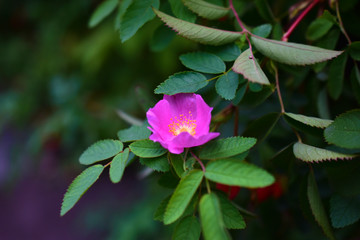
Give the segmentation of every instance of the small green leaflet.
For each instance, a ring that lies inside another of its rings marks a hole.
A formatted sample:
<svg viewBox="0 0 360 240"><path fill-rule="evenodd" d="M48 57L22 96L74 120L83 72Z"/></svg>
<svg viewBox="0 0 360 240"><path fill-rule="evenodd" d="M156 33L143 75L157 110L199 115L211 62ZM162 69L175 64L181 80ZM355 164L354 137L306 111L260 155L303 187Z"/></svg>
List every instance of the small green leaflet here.
<svg viewBox="0 0 360 240"><path fill-rule="evenodd" d="M90 28L94 27L110 14L110 13L114 11L114 10L118 4L118 0L105 0L98 6L92 15L88 24L88 25Z"/></svg>
<svg viewBox="0 0 360 240"><path fill-rule="evenodd" d="M124 15L123 15L120 27L120 36L121 42L124 42L131 38L145 23L154 18L154 13L151 8L159 8L159 0L133 0L132 4L128 8Z"/></svg>
<svg viewBox="0 0 360 240"><path fill-rule="evenodd" d="M294 65L307 65L328 60L338 56L343 52L340 51L329 50L317 47L302 44L279 41L263 38L253 35L252 35L251 39L256 49L266 56L274 60L285 64Z"/></svg>
<svg viewBox="0 0 360 240"><path fill-rule="evenodd" d="M233 67L232 68L234 72L242 74L245 78L252 82L256 82L256 83L269 85L270 83L266 76L260 67L257 61L253 55L250 49L247 49L247 50L241 53L234 63Z"/></svg>
<svg viewBox="0 0 360 240"><path fill-rule="evenodd" d="M102 140L95 143L82 153L79 160L81 164L88 165L92 164L96 162L104 160L114 156L123 150L123 145L121 141L108 139L106 140Z"/></svg>
<svg viewBox="0 0 360 240"><path fill-rule="evenodd" d="M270 24L265 24L258 26L253 29L252 30L251 32L255 35L265 38L269 36L271 32L272 28L272 25Z"/></svg>
<svg viewBox="0 0 360 240"><path fill-rule="evenodd" d="M205 76L199 73L195 72L180 72L182 73L177 73L171 76L157 87L154 92L157 94L162 94L173 95L179 93L190 93L195 92L200 89L204 87L208 84L208 82Z"/></svg>
<svg viewBox="0 0 360 240"><path fill-rule="evenodd" d="M219 200L223 217L224 223L227 229L243 229L247 226L242 216L238 210L227 198L227 197L222 194L218 194L220 195L217 195Z"/></svg>
<svg viewBox="0 0 360 240"><path fill-rule="evenodd" d="M163 20L166 24L177 32L182 36L193 41L198 42L205 44L217 46L233 42L240 38L243 35L239 32L235 32L216 29L203 26L184 21L180 19L175 18L160 11L155 9L153 9L157 16Z"/></svg>
<svg viewBox="0 0 360 240"><path fill-rule="evenodd" d="M184 54L179 57L183 65L193 70L204 73L216 74L225 72L226 68L225 64L222 60L222 59L215 55L210 53L204 52L194 52L190 53Z"/></svg>
<svg viewBox="0 0 360 240"><path fill-rule="evenodd" d="M196 217L194 216L187 216L180 221L175 228L172 238L174 240L198 240L200 237L201 229L200 224Z"/></svg>
<svg viewBox="0 0 360 240"><path fill-rule="evenodd" d="M169 165L167 157L163 155L163 156L158 157L154 158L140 158L140 163L156 171L165 172L169 171Z"/></svg>
<svg viewBox="0 0 360 240"><path fill-rule="evenodd" d="M321 128L325 128L329 126L333 121L331 120L323 119L314 117L310 117L299 114L289 113L285 113L285 115L295 120L307 125L314 127Z"/></svg>
<svg viewBox="0 0 360 240"><path fill-rule="evenodd" d="M336 152L319 148L308 145L298 142L293 145L293 150L295 157L303 161L308 162L320 162L326 160L349 159L353 158L357 155L345 154Z"/></svg>
<svg viewBox="0 0 360 240"><path fill-rule="evenodd" d="M325 129L324 134L325 138L328 143L334 144L341 147L351 149L360 149L360 110L356 109L342 114L336 118L332 124Z"/></svg>
<svg viewBox="0 0 360 240"><path fill-rule="evenodd" d="M141 140L134 142L133 143L129 145L130 150L137 156L144 158L151 158L158 157L166 153L167 150L162 147L159 143L151 141L152 140L146 139L145 140Z"/></svg>
<svg viewBox="0 0 360 240"><path fill-rule="evenodd" d="M238 74L237 74L232 71L229 72L219 77L216 82L215 87L217 93L223 98L227 100L231 100L235 98L236 91L238 87L239 83L239 78Z"/></svg>
<svg viewBox="0 0 360 240"><path fill-rule="evenodd" d="M174 169L176 174L177 174L179 178L181 178L184 172L184 161L181 155L179 154L170 154L170 158L171 164L172 165Z"/></svg>
<svg viewBox="0 0 360 240"><path fill-rule="evenodd" d="M229 137L231 138L220 139L209 143L205 145L201 151L200 155L200 159L214 159L225 158L237 155L241 153L246 151L256 144L256 139L254 138L236 137Z"/></svg>
<svg viewBox="0 0 360 240"><path fill-rule="evenodd" d="M360 219L360 200L359 196L355 196L350 198L345 198L341 196L337 195L335 195L331 197L330 204L330 216L332 224L333 227L337 228L341 228L349 225L354 223Z"/></svg>
<svg viewBox="0 0 360 240"><path fill-rule="evenodd" d="M332 229L329 222L325 209L321 200L317 186L314 175L314 172L311 170L309 173L308 179L307 194L311 210L317 222L323 230L325 234L329 239L334 240L335 240Z"/></svg>
<svg viewBox="0 0 360 240"><path fill-rule="evenodd" d="M207 46L206 50L218 56L224 61L233 61L237 59L241 52L238 46L234 43L230 43L222 46L217 47L211 46Z"/></svg>
<svg viewBox="0 0 360 240"><path fill-rule="evenodd" d="M196 20L197 16L185 6L181 0L169 0L170 5L173 13L176 17L188 22L194 23Z"/></svg>
<svg viewBox="0 0 360 240"><path fill-rule="evenodd" d="M192 170L189 174L182 178L171 197L166 209L164 217L164 224L170 224L177 220L184 212L187 207L200 184L204 175L202 171L198 170Z"/></svg>
<svg viewBox="0 0 360 240"><path fill-rule="evenodd" d="M129 150L127 147L124 151L116 155L113 159L110 165L109 173L111 181L114 183L116 183L120 182L123 175L124 170L129 156Z"/></svg>
<svg viewBox="0 0 360 240"><path fill-rule="evenodd" d="M325 18L321 17L317 19L310 24L306 32L306 38L312 41L318 40L318 39L322 37L330 30L333 25L333 22Z"/></svg>
<svg viewBox="0 0 360 240"><path fill-rule="evenodd" d="M233 160L221 159L216 161L210 162L206 167L205 177L210 180L215 182L224 184L232 186L238 186L250 188L254 188L265 187L271 185L275 180L273 176L263 169L251 164L241 161Z"/></svg>
<svg viewBox="0 0 360 240"><path fill-rule="evenodd" d="M330 96L335 100L337 100L340 96L342 92L343 86L345 69L348 56L346 52L343 54L331 61L327 83L327 88Z"/></svg>
<svg viewBox="0 0 360 240"><path fill-rule="evenodd" d="M64 197L61 208L61 212L60 215L62 216L66 214L77 202L81 197L88 189L91 185L92 186L99 177L102 172L104 168L102 165L98 164L85 169L80 175L78 175L70 185Z"/></svg>
<svg viewBox="0 0 360 240"><path fill-rule="evenodd" d="M139 126L134 125L130 127L130 128L118 131L118 133L117 134L119 139L123 142L130 142L139 140L148 139L151 133L151 132L147 127L149 126L145 125Z"/></svg>
<svg viewBox="0 0 360 240"><path fill-rule="evenodd" d="M212 20L218 19L224 16L229 12L229 8L225 8L211 3L206 2L202 0L182 0L185 5L192 11L199 15L200 16L207 19Z"/></svg>
<svg viewBox="0 0 360 240"><path fill-rule="evenodd" d="M201 199L200 198L199 209L201 222L204 238L206 240L231 240L229 233L226 231L224 222L222 216L221 209L219 201L217 196L213 193L203 195Z"/></svg>

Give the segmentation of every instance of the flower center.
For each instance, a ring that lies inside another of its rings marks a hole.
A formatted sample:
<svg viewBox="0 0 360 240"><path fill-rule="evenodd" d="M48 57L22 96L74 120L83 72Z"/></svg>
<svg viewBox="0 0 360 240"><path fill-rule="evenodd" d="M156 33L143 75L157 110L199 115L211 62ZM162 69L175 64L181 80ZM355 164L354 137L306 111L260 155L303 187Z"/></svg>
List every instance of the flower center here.
<svg viewBox="0 0 360 240"><path fill-rule="evenodd" d="M188 117L182 114L179 115L179 117L170 118L171 122L168 126L169 128L169 132L176 136L183 132L187 132L193 136L196 134L196 129L197 123L196 125L196 120L192 119L192 114L190 110L189 113Z"/></svg>

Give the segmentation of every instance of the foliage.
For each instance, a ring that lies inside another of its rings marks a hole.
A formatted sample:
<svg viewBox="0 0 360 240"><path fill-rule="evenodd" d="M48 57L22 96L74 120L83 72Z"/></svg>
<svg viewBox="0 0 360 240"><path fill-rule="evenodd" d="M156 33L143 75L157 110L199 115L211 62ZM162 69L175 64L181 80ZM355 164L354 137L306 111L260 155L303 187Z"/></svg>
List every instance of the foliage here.
<svg viewBox="0 0 360 240"><path fill-rule="evenodd" d="M188 0L126 0L118 1L106 0L90 7L94 10L87 24L91 28L86 40L75 49L71 47L85 24L78 26L61 41L43 46L42 51L26 52L19 41L4 39L4 57L9 63L4 63L4 76L8 77L19 71L8 66L26 65L28 70L24 71L33 81L28 83L19 75L14 86L4 83L9 92L1 93L1 124L37 119L31 123L37 131L30 146L39 145L52 138L59 139L73 155L80 156L80 164L89 165L71 184L64 197L60 215L66 214L109 165L110 180L114 183L120 182L126 168L138 160L155 177L159 177L159 184L173 189L172 194L163 200L155 214L155 219L174 226L173 239L180 239L224 239L246 235L256 239L268 239L278 233L285 215L297 223L306 222L296 209L300 206L309 223L315 220L329 239L355 237L359 216L357 206L360 182L357 176L360 135L359 105L360 101L359 44L359 27L352 18L360 21L354 10L360 5L358 0L346 1L278 1L258 0L254 1ZM152 94L154 88L154 94L200 93L213 108L211 131L221 132L221 137L201 146L192 148L179 155L170 154L159 144L148 139L150 132L144 119L144 111L154 106L154 99L161 96ZM257 193L276 183L282 187L280 199L260 203ZM242 188L234 200L229 200L216 190L216 182ZM67 45L62 50L73 62L63 62L49 54L54 52L52 46L60 46ZM81 66L81 73L47 75L52 68L55 73ZM301 231L289 223L286 235L289 239ZM44 61L37 66L31 58L22 60L19 56L36 55ZM92 145L80 155L77 151L97 139L105 139ZM51 23L43 28L50 32L46 36L56 36ZM83 6L79 5L74 13L69 13L69 19L74 19ZM253 219L247 209L254 209L260 218ZM72 26L65 17L60 18L63 25ZM316 226L313 235L302 238L316 239ZM124 121L119 124L114 109ZM20 49L15 55L8 49ZM43 109L36 105L42 102L46 105ZM148 55L155 56L149 61L145 60ZM110 140L117 133L119 140ZM30 116L32 111L37 111L36 117ZM47 41L45 37L39 36L40 41ZM255 231L260 225L264 231ZM120 62L126 66L118 68ZM42 95L39 89L48 93ZM128 129L125 122L131 125Z"/></svg>

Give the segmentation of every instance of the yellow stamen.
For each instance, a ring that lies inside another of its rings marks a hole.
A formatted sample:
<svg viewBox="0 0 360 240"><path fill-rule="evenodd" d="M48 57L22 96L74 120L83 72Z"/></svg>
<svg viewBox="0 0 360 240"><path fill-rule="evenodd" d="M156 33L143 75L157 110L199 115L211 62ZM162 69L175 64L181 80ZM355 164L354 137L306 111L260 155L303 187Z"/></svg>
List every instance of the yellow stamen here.
<svg viewBox="0 0 360 240"><path fill-rule="evenodd" d="M179 117L170 118L171 122L168 126L169 128L169 132L176 136L183 132L187 132L193 136L196 134L196 129L197 123L196 125L196 120L192 119L192 115L190 111L188 117L183 114L180 114Z"/></svg>

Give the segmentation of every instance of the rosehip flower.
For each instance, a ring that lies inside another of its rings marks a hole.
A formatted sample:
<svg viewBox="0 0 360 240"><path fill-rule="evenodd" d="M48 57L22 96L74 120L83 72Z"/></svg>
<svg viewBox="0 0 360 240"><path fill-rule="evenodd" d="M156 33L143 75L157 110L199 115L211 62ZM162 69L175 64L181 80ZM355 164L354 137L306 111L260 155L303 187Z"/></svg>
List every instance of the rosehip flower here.
<svg viewBox="0 0 360 240"><path fill-rule="evenodd" d="M213 132L209 132L209 128L212 108L206 104L200 95L192 93L181 93L170 96L166 95L152 108L150 108L146 114L148 122L151 127L148 128L152 131L152 135L148 138L154 142L158 142L165 148L174 154L179 154L183 152L184 148L188 148L205 144L207 142L217 137L221 133Z"/></svg>

